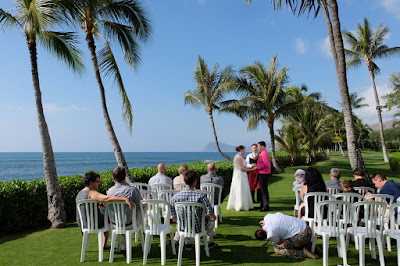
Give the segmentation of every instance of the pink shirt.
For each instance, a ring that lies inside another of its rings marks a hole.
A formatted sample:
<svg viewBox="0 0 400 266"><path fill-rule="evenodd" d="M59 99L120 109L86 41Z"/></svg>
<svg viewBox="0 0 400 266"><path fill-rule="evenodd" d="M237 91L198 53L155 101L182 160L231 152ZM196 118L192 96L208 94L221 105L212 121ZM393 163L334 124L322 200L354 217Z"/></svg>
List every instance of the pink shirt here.
<svg viewBox="0 0 400 266"><path fill-rule="evenodd" d="M271 172L271 165L268 153L266 150L263 150L260 155L258 159L256 169L260 170L257 172L260 174L270 174Z"/></svg>

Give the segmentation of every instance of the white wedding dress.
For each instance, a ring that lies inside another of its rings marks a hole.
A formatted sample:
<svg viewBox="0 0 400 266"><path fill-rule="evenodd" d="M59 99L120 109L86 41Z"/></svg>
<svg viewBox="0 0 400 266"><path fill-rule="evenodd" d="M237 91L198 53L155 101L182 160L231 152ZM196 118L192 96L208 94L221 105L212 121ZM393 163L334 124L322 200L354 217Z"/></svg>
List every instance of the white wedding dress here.
<svg viewBox="0 0 400 266"><path fill-rule="evenodd" d="M246 211L253 208L253 203L251 195L250 190L247 174L247 172L239 170L238 160L243 160L238 153L234 158L233 162L234 166L231 185L230 193L227 205L227 210L234 209L237 211L245 210Z"/></svg>

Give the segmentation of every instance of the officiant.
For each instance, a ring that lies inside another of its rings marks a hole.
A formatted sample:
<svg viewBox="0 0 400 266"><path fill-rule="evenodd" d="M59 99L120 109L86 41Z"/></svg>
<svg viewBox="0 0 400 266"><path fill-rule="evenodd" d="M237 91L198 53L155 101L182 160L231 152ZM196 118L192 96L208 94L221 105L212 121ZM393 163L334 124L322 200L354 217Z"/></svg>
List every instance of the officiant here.
<svg viewBox="0 0 400 266"><path fill-rule="evenodd" d="M253 203L256 202L255 199L255 192L257 189L257 202L260 202L261 197L260 189L259 191L260 186L258 180L258 172L259 171L255 170L253 171L247 172L248 176L249 184L252 197ZM246 156L246 163L245 167L247 168L251 168L252 166L257 164L258 156L259 156L257 144L253 144L251 147L251 153Z"/></svg>

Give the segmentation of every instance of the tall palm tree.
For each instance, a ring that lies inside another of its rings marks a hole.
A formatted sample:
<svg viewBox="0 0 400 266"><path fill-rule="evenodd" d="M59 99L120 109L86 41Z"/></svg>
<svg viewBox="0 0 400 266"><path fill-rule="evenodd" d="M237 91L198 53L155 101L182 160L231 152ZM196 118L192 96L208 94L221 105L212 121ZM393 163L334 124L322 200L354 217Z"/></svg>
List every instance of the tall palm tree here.
<svg viewBox="0 0 400 266"><path fill-rule="evenodd" d="M382 149L384 160L384 162L389 162L388 154L386 148L381 111L382 112L375 83L375 75L379 74L380 70L374 61L377 59L384 58L398 54L400 54L400 47L394 47L390 48L383 44L386 36L389 32L389 29L381 24L374 33L367 18L364 18L364 25L357 24L357 38L351 32L347 31L344 32L344 37L347 44L349 44L350 48L345 50L346 55L350 58L347 63L347 67L358 67L364 59L370 75L376 103L376 108L378 115L380 133Z"/></svg>
<svg viewBox="0 0 400 266"><path fill-rule="evenodd" d="M284 125L281 130L279 135L275 135L275 138L277 142L279 149L286 152L290 155L291 159L291 165L294 165L295 161L301 157L301 152L306 150L305 149L305 148L300 135L298 133L295 127L287 126Z"/></svg>
<svg viewBox="0 0 400 266"><path fill-rule="evenodd" d="M280 174L281 170L277 163L275 156L275 142L274 123L277 118L287 111L287 106L285 106L285 94L283 90L285 85L288 81L287 71L288 66L278 70L277 55L270 60L269 69L259 62L247 66L240 70L240 77L237 77L234 86L236 93L243 97L238 100L232 100L226 101L222 104L224 108L222 112L232 112L244 120L249 118L247 130L256 130L260 124L264 122L268 125L269 129L272 153L271 160L276 171Z"/></svg>
<svg viewBox="0 0 400 266"><path fill-rule="evenodd" d="M98 84L100 92L102 109L107 131L117 162L119 166L125 167L128 179L132 182L134 181L131 175L113 127L106 103L105 90L101 76L112 77L114 81L117 85L122 99L122 115L131 133L132 130L133 117L132 114L132 107L126 91L118 65L112 49L112 43L115 42L122 50L124 54L124 60L129 66L134 67L140 60L139 46L138 41L147 41L151 29L147 15L142 6L138 1L132 0L62 0L72 4L69 8L71 17L78 21L85 34L88 47L91 57L96 80ZM102 46L97 53L94 37L103 42Z"/></svg>
<svg viewBox="0 0 400 266"><path fill-rule="evenodd" d="M29 50L31 65L31 71L37 111L39 129L41 140L43 155L43 161L47 188L48 210L48 218L55 229L66 226L66 215L64 207L64 203L59 185L54 156L51 139L43 110L37 60L37 44L40 43L46 47L50 52L66 63L74 71L81 71L83 66L80 60L80 51L76 48L75 35L69 32L58 32L49 30L56 24L66 22L66 18L62 16L60 10L61 6L57 5L57 1L49 0L36 1L34 0L14 0L15 7L13 8L18 12L14 15L0 8L0 24L6 27L14 27L22 30Z"/></svg>
<svg viewBox="0 0 400 266"><path fill-rule="evenodd" d="M220 110L219 104L224 97L225 93L229 91L231 84L232 69L229 66L225 68L220 72L218 71L219 67L217 62L211 72L208 66L199 55L197 64L195 69L194 78L198 86L192 91L187 91L184 97L185 105L189 104L197 108L204 106L210 118L211 124L213 131L216 146L221 155L232 162L232 158L221 151L219 145L214 122L213 115L213 110Z"/></svg>
<svg viewBox="0 0 400 266"><path fill-rule="evenodd" d="M351 167L353 169L361 167L366 170L364 162L361 155L358 151L356 145L356 131L353 118L347 81L345 55L340 23L338 5L336 0L272 0L274 7L279 8L282 6L282 2L284 2L291 8L294 13L298 12L299 15L307 12L315 11L315 18L318 14L320 9L322 8L328 32L329 41L335 65L341 99L343 104L343 108L346 130L347 145ZM255 0L246 0L248 5Z"/></svg>

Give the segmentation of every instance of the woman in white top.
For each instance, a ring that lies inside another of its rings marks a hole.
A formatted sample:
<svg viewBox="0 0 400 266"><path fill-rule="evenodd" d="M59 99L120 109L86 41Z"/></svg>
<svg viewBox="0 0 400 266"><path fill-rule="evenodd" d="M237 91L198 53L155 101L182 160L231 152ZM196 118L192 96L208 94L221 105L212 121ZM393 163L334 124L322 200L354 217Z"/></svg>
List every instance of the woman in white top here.
<svg viewBox="0 0 400 266"><path fill-rule="evenodd" d="M246 172L251 171L255 168L254 167L250 168L245 168L245 162L242 157L245 153L245 148L242 144L236 148L237 154L234 158L233 162L234 166L231 185L230 193L227 206L227 210L234 209L237 211L245 210L247 211L253 208L253 201L251 196L249 184Z"/></svg>
<svg viewBox="0 0 400 266"><path fill-rule="evenodd" d="M174 178L173 181L174 189L178 191L181 191L181 187L175 185L184 184L186 186L184 179L184 175L183 174L184 172L189 170L189 167L185 164L184 164L179 167L178 172L179 175Z"/></svg>

